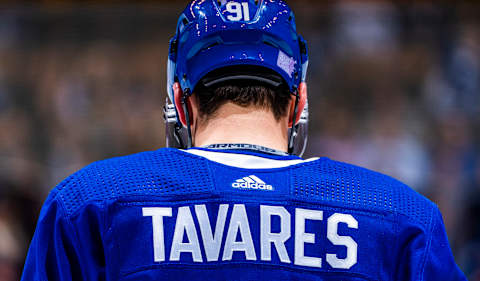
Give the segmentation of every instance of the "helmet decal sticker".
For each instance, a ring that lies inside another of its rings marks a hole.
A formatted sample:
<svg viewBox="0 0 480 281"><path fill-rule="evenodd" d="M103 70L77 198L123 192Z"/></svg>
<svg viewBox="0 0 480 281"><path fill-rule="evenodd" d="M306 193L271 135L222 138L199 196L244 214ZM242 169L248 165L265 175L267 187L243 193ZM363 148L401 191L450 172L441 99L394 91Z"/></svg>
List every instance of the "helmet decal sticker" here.
<svg viewBox="0 0 480 281"><path fill-rule="evenodd" d="M296 61L291 57L290 57L280 50L279 51L277 62L277 65L289 75L291 78L295 70Z"/></svg>

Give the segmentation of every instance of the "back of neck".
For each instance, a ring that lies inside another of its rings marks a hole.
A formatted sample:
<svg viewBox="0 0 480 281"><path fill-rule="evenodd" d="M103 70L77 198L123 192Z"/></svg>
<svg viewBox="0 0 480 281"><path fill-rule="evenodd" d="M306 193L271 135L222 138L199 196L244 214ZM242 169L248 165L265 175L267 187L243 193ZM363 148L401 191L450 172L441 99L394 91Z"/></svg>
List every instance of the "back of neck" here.
<svg viewBox="0 0 480 281"><path fill-rule="evenodd" d="M195 125L194 139L194 143L196 147L222 143L237 143L254 144L282 151L287 151L287 145L288 141L287 136L287 118L283 118L277 121L274 117L273 113L262 108L252 107L245 108L234 104L229 103L224 105L207 121L197 121Z"/></svg>

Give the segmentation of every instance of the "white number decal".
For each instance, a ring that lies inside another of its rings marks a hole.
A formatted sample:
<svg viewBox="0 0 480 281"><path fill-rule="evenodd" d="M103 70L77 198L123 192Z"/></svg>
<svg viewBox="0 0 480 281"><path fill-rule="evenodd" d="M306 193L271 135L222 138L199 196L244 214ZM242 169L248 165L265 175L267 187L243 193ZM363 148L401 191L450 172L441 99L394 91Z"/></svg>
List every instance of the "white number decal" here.
<svg viewBox="0 0 480 281"><path fill-rule="evenodd" d="M248 2L243 2L242 4L244 16L244 20L246 21L250 21L250 17L249 10Z"/></svg>
<svg viewBox="0 0 480 281"><path fill-rule="evenodd" d="M235 15L229 15L228 14L227 19L231 21L241 21L242 19L245 21L250 21L250 17L249 10L248 2L244 2L240 3L231 1L226 4L226 11Z"/></svg>

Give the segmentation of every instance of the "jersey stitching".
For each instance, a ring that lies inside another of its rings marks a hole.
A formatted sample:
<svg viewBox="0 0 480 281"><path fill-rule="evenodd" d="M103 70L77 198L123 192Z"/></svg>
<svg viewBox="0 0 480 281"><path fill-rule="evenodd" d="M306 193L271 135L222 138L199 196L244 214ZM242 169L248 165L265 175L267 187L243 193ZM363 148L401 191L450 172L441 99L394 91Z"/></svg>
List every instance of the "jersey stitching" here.
<svg viewBox="0 0 480 281"><path fill-rule="evenodd" d="M394 229L395 239L394 246L396 254L397 253L399 252L399 240L400 234L399 223L400 219L399 218L400 214L395 216L395 221L393 225ZM395 270L396 271L391 271L391 277L390 275L391 280L395 280L396 278L393 277L398 276L399 267L397 266Z"/></svg>
<svg viewBox="0 0 480 281"><path fill-rule="evenodd" d="M208 202L196 200L191 200L168 202L153 201L131 202L117 202L118 205L125 206L144 206L149 204L153 205L157 205L163 203L167 206L172 207L179 206L185 204L220 204L224 203L237 204L252 203L260 205L277 204L286 204L285 200L273 200L271 199L260 202L249 199L242 200L241 202L228 202L234 200L227 198L211 198L215 201L210 201ZM379 212L375 212L342 207L337 206L313 204L306 203L293 201L289 201L290 206L297 208L299 207L304 208L308 208L306 207L317 209L321 208L324 211L346 211L356 213L367 217L374 218L381 218L387 221L394 223L396 219L391 219L389 215L393 214L388 212L387 214Z"/></svg>
<svg viewBox="0 0 480 281"><path fill-rule="evenodd" d="M433 237L433 231L435 227L436 223L435 216L435 208L432 208L432 211L430 224L430 228L428 232L429 234L427 242L422 259L421 267L419 271L419 280L424 280L424 274L427 258L427 254L430 250L431 245Z"/></svg>
<svg viewBox="0 0 480 281"><path fill-rule="evenodd" d="M66 210L63 200L59 200L57 201L61 208L61 209L63 212L66 223L71 229L73 233L73 238L75 239L75 243L76 245L80 245L80 241L81 241L78 233L77 230L71 221ZM78 257L79 261L83 260L83 258L81 254L79 254Z"/></svg>
<svg viewBox="0 0 480 281"><path fill-rule="evenodd" d="M227 263L206 265L202 264L202 268L214 269L218 267L225 266L235 266L248 264L249 265L254 264L261 267L266 267L275 268L280 267L288 271L294 272L298 272L299 270L313 272L322 272L323 274L334 275L342 274L343 275L360 277L365 279L369 281L379 281L376 279L374 279L367 275L358 273L348 272L343 271L333 272L329 272L325 269L316 269L304 268L297 266L293 264L279 264L274 266L266 263L262 263L262 261L240 262L232 262L230 261ZM180 266L183 268L198 268L199 265L168 262L166 262L161 265L157 265L141 266L121 273L123 277L147 270L159 270L166 266Z"/></svg>
<svg viewBox="0 0 480 281"><path fill-rule="evenodd" d="M103 233L100 233L103 246L103 249L105 261L105 275L108 275L108 265L107 261L111 260L107 258L108 251L106 245L108 245L105 240L106 239L107 227L107 213L108 207L107 209L108 204L108 200L104 200L102 206L101 213L102 211L101 217L102 221L101 223L103 230L102 228Z"/></svg>

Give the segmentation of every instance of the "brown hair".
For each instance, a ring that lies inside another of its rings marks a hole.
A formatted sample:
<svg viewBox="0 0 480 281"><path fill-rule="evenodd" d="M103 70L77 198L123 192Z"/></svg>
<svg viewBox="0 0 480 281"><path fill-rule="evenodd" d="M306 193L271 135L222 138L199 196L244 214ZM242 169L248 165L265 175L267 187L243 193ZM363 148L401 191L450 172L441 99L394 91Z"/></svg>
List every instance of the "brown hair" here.
<svg viewBox="0 0 480 281"><path fill-rule="evenodd" d="M247 81L236 81L210 88L202 88L196 89L194 96L198 105L200 117L206 120L213 116L220 107L228 102L230 102L243 107L254 106L260 109L270 110L274 115L275 119L278 120L287 114L289 102L292 96L286 87L278 87L274 88L257 82Z"/></svg>

